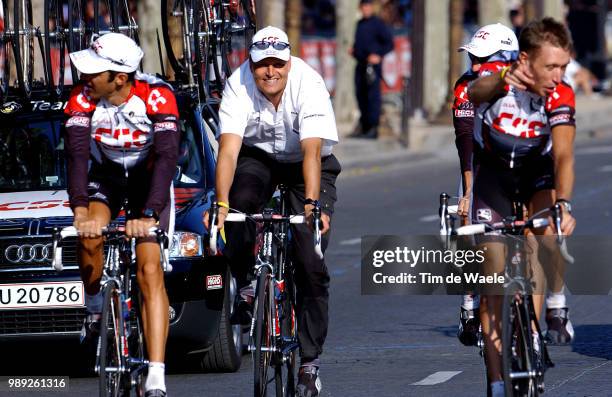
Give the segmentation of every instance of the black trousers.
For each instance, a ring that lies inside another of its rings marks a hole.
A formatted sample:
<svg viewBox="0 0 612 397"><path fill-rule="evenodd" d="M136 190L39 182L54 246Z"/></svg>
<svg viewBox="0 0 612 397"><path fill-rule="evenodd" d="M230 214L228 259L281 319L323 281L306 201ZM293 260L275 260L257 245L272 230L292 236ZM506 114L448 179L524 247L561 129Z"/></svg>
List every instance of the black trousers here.
<svg viewBox="0 0 612 397"><path fill-rule="evenodd" d="M295 268L295 275L297 302L298 337L300 342L300 355L303 361L315 359L321 354L328 327L329 274L324 259L319 259L314 251L313 233L306 224L292 226L292 236L290 257ZM281 163L269 158L264 152L254 148L243 146L239 156L234 180L229 197L231 207L247 213L256 213L262 210L273 194L277 185L281 183L287 186L287 196L291 214L304 212L305 187L302 170L302 163ZM247 284L247 275L252 272L254 261L254 225L247 223L225 223L227 243L225 253L229 260L233 274L237 279L239 288ZM342 168L334 155L322 158L320 200L323 211L331 216L337 199L335 181ZM329 240L329 231L322 239L322 250L326 250Z"/></svg>
<svg viewBox="0 0 612 397"><path fill-rule="evenodd" d="M382 68L381 64L374 65L375 75L373 81L368 81L367 72L367 63L358 63L355 72L355 87L357 100L360 113L360 123L364 134L372 128L378 127L381 113L381 108L382 104L380 82L381 84Z"/></svg>

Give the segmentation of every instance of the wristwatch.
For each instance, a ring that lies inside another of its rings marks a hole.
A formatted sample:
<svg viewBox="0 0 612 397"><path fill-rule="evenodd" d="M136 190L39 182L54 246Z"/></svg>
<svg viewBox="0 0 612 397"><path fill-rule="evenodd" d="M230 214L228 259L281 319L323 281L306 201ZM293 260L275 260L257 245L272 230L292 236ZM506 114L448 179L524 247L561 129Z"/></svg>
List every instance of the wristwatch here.
<svg viewBox="0 0 612 397"><path fill-rule="evenodd" d="M318 200L314 200L310 198L306 198L304 201L304 205L313 205L315 207L320 207L320 202Z"/></svg>
<svg viewBox="0 0 612 397"><path fill-rule="evenodd" d="M157 221L159 221L159 216L157 212L153 209L149 208L147 208L143 210L141 215L145 218L152 218L156 220Z"/></svg>
<svg viewBox="0 0 612 397"><path fill-rule="evenodd" d="M561 198L556 200L555 204L561 204L565 206L566 210L570 213L572 213L572 206L570 201Z"/></svg>

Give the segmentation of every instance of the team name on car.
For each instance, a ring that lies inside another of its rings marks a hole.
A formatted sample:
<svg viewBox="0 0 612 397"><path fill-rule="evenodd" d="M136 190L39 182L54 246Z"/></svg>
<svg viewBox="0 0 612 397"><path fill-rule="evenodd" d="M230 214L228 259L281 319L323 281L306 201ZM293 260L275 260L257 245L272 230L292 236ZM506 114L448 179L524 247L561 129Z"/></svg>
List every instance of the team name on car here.
<svg viewBox="0 0 612 397"><path fill-rule="evenodd" d="M65 109L68 103L67 101L65 102L60 101L56 102L49 102L42 100L38 100L40 101L29 101L32 105L32 111L38 111L61 110Z"/></svg>
<svg viewBox="0 0 612 397"><path fill-rule="evenodd" d="M43 200L41 201L36 201L32 202L24 201L18 202L0 203L0 211L16 211L23 210L42 209L46 209L58 207L62 206L66 207L70 207L68 200Z"/></svg>

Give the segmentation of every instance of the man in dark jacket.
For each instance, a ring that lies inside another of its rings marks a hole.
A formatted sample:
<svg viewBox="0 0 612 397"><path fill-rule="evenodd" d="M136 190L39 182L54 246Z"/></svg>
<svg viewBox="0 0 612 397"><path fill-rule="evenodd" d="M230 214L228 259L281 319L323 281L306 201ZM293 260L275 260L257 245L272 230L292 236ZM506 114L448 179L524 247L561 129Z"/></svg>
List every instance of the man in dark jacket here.
<svg viewBox="0 0 612 397"><path fill-rule="evenodd" d="M360 118L361 132L356 136L375 139L378 134L377 130L381 111L381 95L380 84L382 73L382 58L393 49L393 38L390 30L381 19L374 15L372 0L360 0L360 9L362 18L357 25L352 53L357 61L355 80L356 94L361 114Z"/></svg>

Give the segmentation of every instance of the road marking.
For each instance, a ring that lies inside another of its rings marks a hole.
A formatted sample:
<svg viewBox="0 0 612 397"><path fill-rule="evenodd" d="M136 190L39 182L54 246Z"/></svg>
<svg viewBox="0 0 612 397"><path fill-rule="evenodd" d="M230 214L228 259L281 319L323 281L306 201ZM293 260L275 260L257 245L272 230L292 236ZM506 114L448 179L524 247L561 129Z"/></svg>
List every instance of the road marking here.
<svg viewBox="0 0 612 397"><path fill-rule="evenodd" d="M342 245L356 245L361 243L361 238L356 238L352 239L346 240L340 242L339 244Z"/></svg>
<svg viewBox="0 0 612 397"><path fill-rule="evenodd" d="M612 172L612 165L606 165L601 167L597 170L600 172Z"/></svg>
<svg viewBox="0 0 612 397"><path fill-rule="evenodd" d="M439 219L439 215L435 214L433 215L424 216L418 219L420 220L418 221L423 222L431 222L435 221Z"/></svg>
<svg viewBox="0 0 612 397"><path fill-rule="evenodd" d="M433 385L443 383L447 381L453 377L461 373L463 371L439 371L432 374L418 382L412 383L412 385L424 386L429 385Z"/></svg>
<svg viewBox="0 0 612 397"><path fill-rule="evenodd" d="M602 154L605 154L612 153L612 146L608 145L604 145L606 146L601 146L589 147L579 148L575 150L575 154L578 155Z"/></svg>
<svg viewBox="0 0 612 397"><path fill-rule="evenodd" d="M565 384L569 382L573 382L587 373L594 370L609 364L611 362L607 361L587 369L578 374L559 383L555 385L553 385L553 387L549 389L547 387L547 391L551 391L555 389L558 389Z"/></svg>

